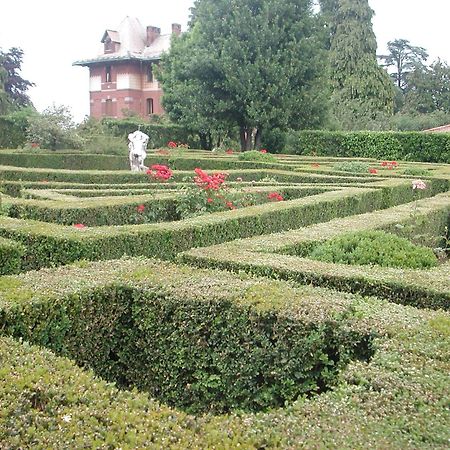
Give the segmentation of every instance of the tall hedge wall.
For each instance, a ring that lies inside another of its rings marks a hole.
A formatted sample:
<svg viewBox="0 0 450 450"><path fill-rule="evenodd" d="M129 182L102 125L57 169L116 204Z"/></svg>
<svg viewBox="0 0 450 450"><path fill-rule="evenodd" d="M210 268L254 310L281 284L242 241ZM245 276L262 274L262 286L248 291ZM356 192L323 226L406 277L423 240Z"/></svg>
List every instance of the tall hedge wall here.
<svg viewBox="0 0 450 450"><path fill-rule="evenodd" d="M394 160L420 161L438 163L450 163L450 133L397 132L374 132L370 131L358 132L303 131L297 131L288 136L285 153L304 155L314 154L320 156L359 157Z"/></svg>
<svg viewBox="0 0 450 450"><path fill-rule="evenodd" d="M200 147L198 139L196 135L190 131L177 125L169 124L147 123L134 119L124 119L120 120L114 119L105 119L101 122L114 136L126 138L129 134L139 129L143 132L150 136L148 146L150 148L165 147L171 141L179 142L187 144L192 148L198 148Z"/></svg>

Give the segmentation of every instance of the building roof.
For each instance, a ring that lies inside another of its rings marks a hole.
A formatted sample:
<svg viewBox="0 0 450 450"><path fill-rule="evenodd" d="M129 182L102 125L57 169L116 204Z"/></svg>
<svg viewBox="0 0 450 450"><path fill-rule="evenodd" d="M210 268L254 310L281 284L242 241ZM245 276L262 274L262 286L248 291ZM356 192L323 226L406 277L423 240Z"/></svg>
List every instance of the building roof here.
<svg viewBox="0 0 450 450"><path fill-rule="evenodd" d="M113 30L106 30L103 35L101 42L104 42L108 35L113 42L117 43L117 51L110 53L103 53L84 60L75 61L72 65L87 66L100 62L133 60L150 61L160 59L163 53L170 49L171 34L161 35L154 40L149 46L146 45L147 37L147 33L146 29L137 18L127 16L120 24L117 31Z"/></svg>
<svg viewBox="0 0 450 450"><path fill-rule="evenodd" d="M426 132L446 132L450 133L450 124L446 125L445 125L429 129L423 131Z"/></svg>

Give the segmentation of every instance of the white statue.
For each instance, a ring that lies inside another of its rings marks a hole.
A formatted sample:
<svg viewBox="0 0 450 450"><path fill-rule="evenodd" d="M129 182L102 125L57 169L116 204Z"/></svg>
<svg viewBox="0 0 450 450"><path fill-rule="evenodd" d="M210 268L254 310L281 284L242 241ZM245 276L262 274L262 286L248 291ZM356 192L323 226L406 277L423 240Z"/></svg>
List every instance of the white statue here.
<svg viewBox="0 0 450 450"><path fill-rule="evenodd" d="M128 135L129 142L128 146L129 152L130 167L132 171L146 171L148 168L144 165L144 161L147 155L146 150L149 139L149 136L142 132L138 130Z"/></svg>

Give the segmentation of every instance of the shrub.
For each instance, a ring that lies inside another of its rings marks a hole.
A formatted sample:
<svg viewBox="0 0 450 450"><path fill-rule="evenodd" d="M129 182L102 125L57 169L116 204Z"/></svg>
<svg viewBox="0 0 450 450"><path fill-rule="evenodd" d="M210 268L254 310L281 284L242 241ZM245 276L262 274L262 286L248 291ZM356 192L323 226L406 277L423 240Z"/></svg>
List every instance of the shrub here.
<svg viewBox="0 0 450 450"><path fill-rule="evenodd" d="M253 150L249 151L246 151L238 155L238 159L242 161L254 161L271 162L275 162L277 161L275 157L269 153L261 151Z"/></svg>
<svg viewBox="0 0 450 450"><path fill-rule="evenodd" d="M426 169L427 168L413 167L407 167L401 172L405 175L418 176L425 176L430 175L430 170Z"/></svg>
<svg viewBox="0 0 450 450"><path fill-rule="evenodd" d="M344 162L337 163L333 165L334 170L347 172L360 173L367 173L369 169L369 164L365 162L359 161L342 161Z"/></svg>
<svg viewBox="0 0 450 450"><path fill-rule="evenodd" d="M424 247L414 245L409 240L387 233L380 231L365 231L361 232L343 235L320 244L312 250L309 256L311 258L326 262L362 265L377 265L385 267L392 267L420 269L430 268L437 265L437 260L431 249Z"/></svg>
<svg viewBox="0 0 450 450"><path fill-rule="evenodd" d="M21 259L25 253L25 246L18 242L0 237L0 275L5 275L19 272L21 265Z"/></svg>

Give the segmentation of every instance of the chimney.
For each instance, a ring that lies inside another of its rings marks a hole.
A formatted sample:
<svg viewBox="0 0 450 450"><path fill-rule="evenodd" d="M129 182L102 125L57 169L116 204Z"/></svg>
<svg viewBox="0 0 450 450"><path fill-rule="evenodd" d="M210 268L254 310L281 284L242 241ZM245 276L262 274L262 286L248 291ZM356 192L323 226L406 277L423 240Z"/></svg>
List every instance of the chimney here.
<svg viewBox="0 0 450 450"><path fill-rule="evenodd" d="M181 25L176 23L173 23L172 26L172 34L174 34L178 36L181 34Z"/></svg>
<svg viewBox="0 0 450 450"><path fill-rule="evenodd" d="M160 36L161 32L160 28L152 26L147 26L147 40L146 45L149 46Z"/></svg>

